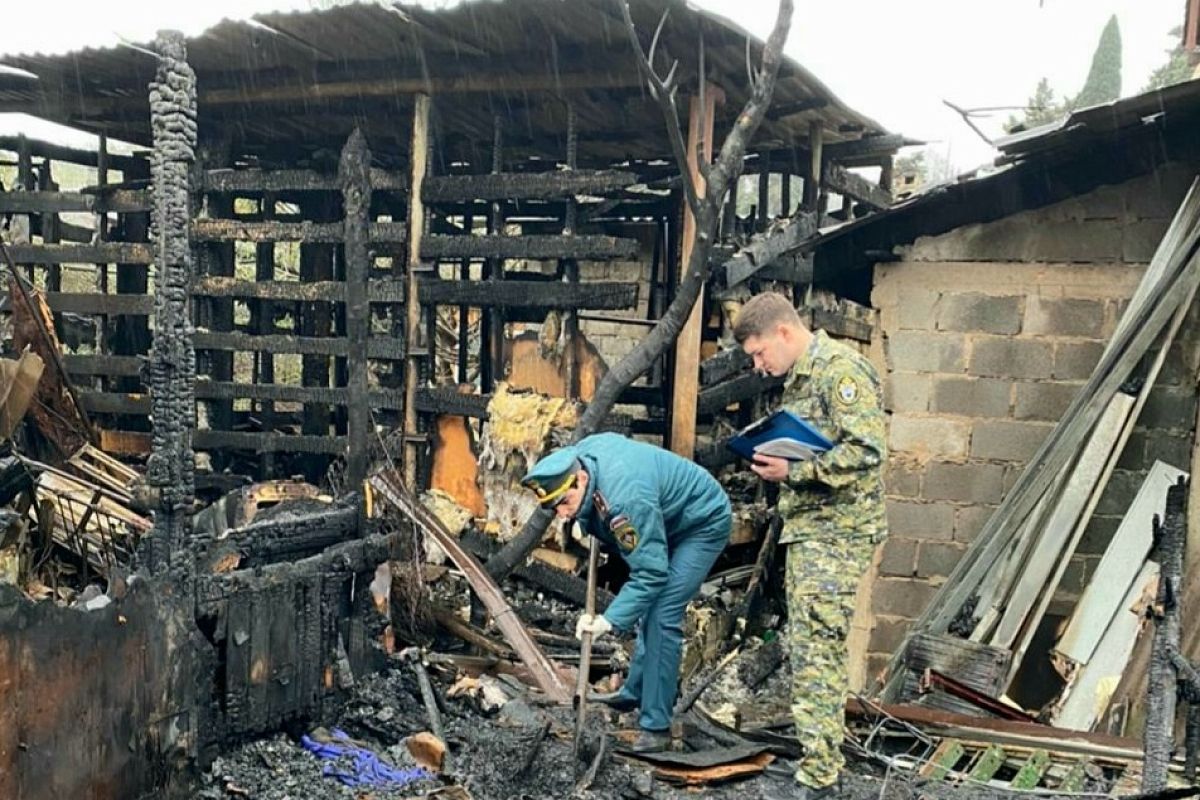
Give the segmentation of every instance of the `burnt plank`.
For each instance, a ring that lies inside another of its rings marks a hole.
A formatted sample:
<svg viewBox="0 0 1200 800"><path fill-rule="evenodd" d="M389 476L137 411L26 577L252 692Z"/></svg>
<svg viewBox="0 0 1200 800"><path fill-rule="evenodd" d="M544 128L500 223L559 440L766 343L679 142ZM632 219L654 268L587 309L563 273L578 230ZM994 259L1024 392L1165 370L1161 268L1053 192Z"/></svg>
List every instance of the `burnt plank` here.
<svg viewBox="0 0 1200 800"><path fill-rule="evenodd" d="M149 192L142 190L117 190L100 195L54 191L0 192L0 213L31 213L35 214L77 212L101 213L105 212L128 213L149 211L151 203Z"/></svg>
<svg viewBox="0 0 1200 800"><path fill-rule="evenodd" d="M66 312L89 315L113 315L148 316L154 312L154 297L147 295L102 294L97 292L77 293L49 292L45 294L46 303L52 311L57 313Z"/></svg>
<svg viewBox="0 0 1200 800"><path fill-rule="evenodd" d="M194 336L194 345L197 350L265 351L275 353L288 353L334 355L345 355L348 351L348 344L346 338L305 337L282 334L272 335L256 335L238 332L197 332Z"/></svg>
<svg viewBox="0 0 1200 800"><path fill-rule="evenodd" d="M490 418L487 407L492 396L479 394L465 394L452 387L427 387L418 389L415 396L416 410L421 413L472 417L485 420Z"/></svg>
<svg viewBox="0 0 1200 800"><path fill-rule="evenodd" d="M661 408L665 407L666 403L662 387L656 386L629 386L622 391L618 399L618 403L642 405L649 407Z"/></svg>
<svg viewBox="0 0 1200 800"><path fill-rule="evenodd" d="M241 192L340 191L341 187L336 173L324 173L308 170L292 170L222 169L207 171L204 176L204 190L210 192ZM405 175L372 168L370 175L372 188L378 190L407 192L408 181Z"/></svg>
<svg viewBox="0 0 1200 800"><path fill-rule="evenodd" d="M345 388L314 387L268 384L259 385L230 382L197 381L195 394L198 399L252 399L283 402L312 403L322 403L332 405L346 405L346 392ZM393 390L374 390L369 393L369 402L376 408L398 409L402 407L403 393Z"/></svg>
<svg viewBox="0 0 1200 800"><path fill-rule="evenodd" d="M890 193L877 184L849 171L839 164L829 162L822 171L821 181L824 186L842 195L850 197L876 210L880 210L892 205L893 199Z"/></svg>
<svg viewBox="0 0 1200 800"><path fill-rule="evenodd" d="M734 287L752 277L781 257L796 249L817 231L815 215L802 213L795 216L784 226L755 236L748 245L742 248L733 256L715 267L712 275L722 287Z"/></svg>
<svg viewBox="0 0 1200 800"><path fill-rule="evenodd" d="M8 245L8 250L15 264L60 264L64 263L97 264L119 263L123 265L150 265L154 259L153 250L150 244L138 242L103 242L92 244L16 244Z"/></svg>
<svg viewBox="0 0 1200 800"><path fill-rule="evenodd" d="M513 572L518 578L537 585L566 600L583 605L587 594L587 583L579 576L553 568L534 560L516 567ZM480 561L486 561L501 548L496 541L471 528L461 535L460 540L464 547ZM604 611L616 596L602 588L597 588L595 597L597 611Z"/></svg>
<svg viewBox="0 0 1200 800"><path fill-rule="evenodd" d="M812 322L810 326L814 329L822 329L835 336L854 339L862 342L871 343L873 327L870 323L838 311L816 308L811 311Z"/></svg>
<svg viewBox="0 0 1200 800"><path fill-rule="evenodd" d="M337 222L312 222L248 221L229 219L200 219L192 222L191 233L193 239L202 242L242 241L263 242L338 243L343 241L344 235L343 223ZM369 241L399 243L405 241L406 229L404 223L386 222L374 222L369 224Z"/></svg>
<svg viewBox="0 0 1200 800"><path fill-rule="evenodd" d="M697 403L697 413L702 415L715 413L734 403L763 394L782 385L785 377L762 376L757 373L749 373L701 391Z"/></svg>
<svg viewBox="0 0 1200 800"><path fill-rule="evenodd" d="M98 167L100 156L97 150L88 150L55 144L41 140L29 139L23 136L0 135L0 149L15 151L25 148L29 155L91 167ZM133 170L145 169L146 160L143 156L106 153L105 157L108 167L127 172Z"/></svg>
<svg viewBox="0 0 1200 800"><path fill-rule="evenodd" d="M750 369L752 365L752 360L741 348L735 347L724 350L702 362L700 368L702 386L711 386L721 382L734 375Z"/></svg>
<svg viewBox="0 0 1200 800"><path fill-rule="evenodd" d="M883 134L842 142L836 142L825 144L823 150L823 155L827 162L840 162L850 159L875 158L890 155L910 142L902 134Z"/></svg>
<svg viewBox="0 0 1200 800"><path fill-rule="evenodd" d="M638 285L634 283L572 283L507 279L503 281L454 281L448 280L422 281L417 284L421 304L459 305L494 308L585 309L624 309L636 306Z"/></svg>
<svg viewBox="0 0 1200 800"><path fill-rule="evenodd" d="M422 187L422 198L427 202L448 202L478 200L547 200L573 196L579 194L600 195L638 183L636 175L630 172L614 170L572 170L541 173L495 173L476 175L431 176L426 178Z"/></svg>
<svg viewBox="0 0 1200 800"><path fill-rule="evenodd" d="M294 281L241 281L230 277L210 276L193 283L192 295L210 297L227 297L306 302L342 302L345 296L345 287L342 281L316 281L303 283Z"/></svg>
<svg viewBox="0 0 1200 800"><path fill-rule="evenodd" d="M90 389L80 388L76 390L82 404L88 412L102 414L119 414L143 416L150 414L150 399L148 393L134 393L106 392Z"/></svg>
<svg viewBox="0 0 1200 800"><path fill-rule="evenodd" d="M193 435L194 445L197 449L219 449L226 448L262 452L302 452L335 455L345 454L346 444L346 436L335 437L311 435L288 435L284 434L230 431L197 430Z"/></svg>
<svg viewBox="0 0 1200 800"><path fill-rule="evenodd" d="M634 239L597 235L566 236L544 235L506 236L502 235L458 236L439 234L430 234L423 237L421 244L422 259L487 258L548 260L570 258L584 260L632 259L638 255L639 243Z"/></svg>
<svg viewBox="0 0 1200 800"><path fill-rule="evenodd" d="M254 604L247 592L239 596L231 597L228 604L226 665L224 677L225 712L230 731L239 731L243 729L243 722L247 707L251 643L254 615Z"/></svg>
<svg viewBox="0 0 1200 800"><path fill-rule="evenodd" d="M142 363L144 359L138 356L90 355L78 355L64 354L62 357L65 368L71 375L98 375L128 377L135 377L139 375Z"/></svg>
<svg viewBox="0 0 1200 800"><path fill-rule="evenodd" d="M299 638L296 599L298 587L290 582L284 582L272 594L272 610L267 658L269 669L266 679L266 699L269 723L298 709L299 696L297 682L297 674Z"/></svg>
<svg viewBox="0 0 1200 800"><path fill-rule="evenodd" d="M755 276L760 281L780 281L792 283L803 283L808 284L814 282L814 261L812 253L793 252L780 257L770 264L759 270Z"/></svg>
<svg viewBox="0 0 1200 800"><path fill-rule="evenodd" d="M272 631L274 620L280 612L280 607L278 587L268 586L253 595L254 618L250 624L249 659L247 678L247 701L244 732L255 732L265 729L271 719L271 677L273 657Z"/></svg>

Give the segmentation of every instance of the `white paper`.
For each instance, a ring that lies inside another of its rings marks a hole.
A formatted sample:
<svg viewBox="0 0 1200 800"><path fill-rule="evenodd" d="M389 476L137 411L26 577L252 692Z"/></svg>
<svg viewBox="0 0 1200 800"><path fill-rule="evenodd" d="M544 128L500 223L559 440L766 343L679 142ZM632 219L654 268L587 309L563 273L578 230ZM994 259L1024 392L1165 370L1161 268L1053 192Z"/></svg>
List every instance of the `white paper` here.
<svg viewBox="0 0 1200 800"><path fill-rule="evenodd" d="M791 460L811 460L817 453L806 445L794 439L787 437L781 437L762 442L754 448L754 453L768 456L779 457Z"/></svg>

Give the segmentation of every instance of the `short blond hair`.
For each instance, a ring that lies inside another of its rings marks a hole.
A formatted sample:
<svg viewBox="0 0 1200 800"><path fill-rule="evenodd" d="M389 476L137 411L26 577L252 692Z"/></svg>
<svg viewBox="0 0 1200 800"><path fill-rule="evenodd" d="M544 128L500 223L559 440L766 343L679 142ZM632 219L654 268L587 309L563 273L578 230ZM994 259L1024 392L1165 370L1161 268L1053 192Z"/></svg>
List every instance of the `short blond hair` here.
<svg viewBox="0 0 1200 800"><path fill-rule="evenodd" d="M782 294L771 292L754 296L746 302L736 316L733 331L734 338L739 344L751 337L762 336L781 324L798 326L802 324L801 319L790 301Z"/></svg>

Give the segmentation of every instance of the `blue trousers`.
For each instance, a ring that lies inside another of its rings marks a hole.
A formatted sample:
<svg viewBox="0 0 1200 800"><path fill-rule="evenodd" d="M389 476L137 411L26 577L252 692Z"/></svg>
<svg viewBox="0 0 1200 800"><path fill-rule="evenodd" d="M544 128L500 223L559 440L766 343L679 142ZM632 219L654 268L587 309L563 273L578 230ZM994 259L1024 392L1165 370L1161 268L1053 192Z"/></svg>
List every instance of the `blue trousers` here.
<svg viewBox="0 0 1200 800"><path fill-rule="evenodd" d="M731 529L731 516L727 512L713 519L711 524L690 534L669 548L668 583L644 614L640 624L635 650L626 680L619 693L622 698L634 701L640 706L639 727L646 730L661 731L669 729L677 693L682 644L682 624L687 603L696 595L714 563L727 544Z"/></svg>

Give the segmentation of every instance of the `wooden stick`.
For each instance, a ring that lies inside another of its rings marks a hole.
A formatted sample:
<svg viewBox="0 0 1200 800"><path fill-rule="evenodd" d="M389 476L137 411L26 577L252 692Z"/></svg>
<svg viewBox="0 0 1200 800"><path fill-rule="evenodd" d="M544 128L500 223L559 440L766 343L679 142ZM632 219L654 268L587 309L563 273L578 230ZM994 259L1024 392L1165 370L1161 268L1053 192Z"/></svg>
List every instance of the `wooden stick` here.
<svg viewBox="0 0 1200 800"><path fill-rule="evenodd" d="M591 632L584 632L581 638L580 660L576 690L577 704L577 714L574 739L575 768L578 774L581 745L585 729L587 710L587 691L590 683L589 678L591 662L592 636ZM597 567L599 548L597 539L593 536L590 538L585 612L589 617L595 614L596 583L597 579Z"/></svg>

